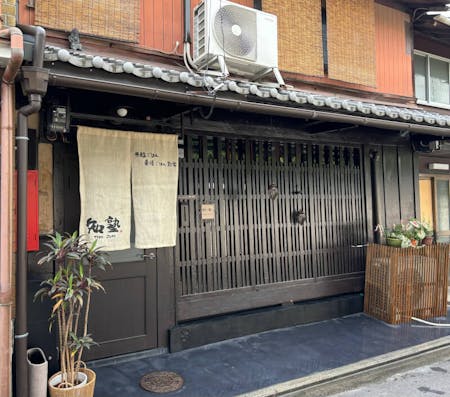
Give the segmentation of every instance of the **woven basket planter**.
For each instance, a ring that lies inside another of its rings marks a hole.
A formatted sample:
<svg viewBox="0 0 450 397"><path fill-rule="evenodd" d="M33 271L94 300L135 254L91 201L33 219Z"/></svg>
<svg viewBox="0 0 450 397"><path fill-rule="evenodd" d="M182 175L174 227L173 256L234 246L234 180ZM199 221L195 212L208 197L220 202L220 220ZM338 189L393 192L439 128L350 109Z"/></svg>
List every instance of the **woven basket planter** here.
<svg viewBox="0 0 450 397"><path fill-rule="evenodd" d="M51 386L49 380L49 389L50 397L93 397L96 379L96 375L95 372L87 368L83 368L79 370L87 375L87 382L85 385L78 387L65 389ZM61 372L58 372L49 379L51 379L59 374Z"/></svg>
<svg viewBox="0 0 450 397"><path fill-rule="evenodd" d="M411 317L428 318L443 316L447 314L447 298L449 255L449 244L438 244L416 248L399 248L382 245L370 245L367 252L364 309L364 313L392 324L397 324L411 321Z"/></svg>

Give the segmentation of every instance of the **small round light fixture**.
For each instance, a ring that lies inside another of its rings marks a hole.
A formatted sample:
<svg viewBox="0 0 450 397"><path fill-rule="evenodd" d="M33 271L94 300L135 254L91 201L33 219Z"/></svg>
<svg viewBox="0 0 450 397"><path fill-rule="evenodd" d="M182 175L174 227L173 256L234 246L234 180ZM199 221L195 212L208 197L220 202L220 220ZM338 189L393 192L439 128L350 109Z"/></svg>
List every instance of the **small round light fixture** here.
<svg viewBox="0 0 450 397"><path fill-rule="evenodd" d="M268 191L268 195L271 200L274 200L278 198L279 194L279 192L278 188L276 184L273 183L269 185Z"/></svg>
<svg viewBox="0 0 450 397"><path fill-rule="evenodd" d="M116 110L117 115L120 117L126 117L128 113L128 109L124 107L118 107Z"/></svg>

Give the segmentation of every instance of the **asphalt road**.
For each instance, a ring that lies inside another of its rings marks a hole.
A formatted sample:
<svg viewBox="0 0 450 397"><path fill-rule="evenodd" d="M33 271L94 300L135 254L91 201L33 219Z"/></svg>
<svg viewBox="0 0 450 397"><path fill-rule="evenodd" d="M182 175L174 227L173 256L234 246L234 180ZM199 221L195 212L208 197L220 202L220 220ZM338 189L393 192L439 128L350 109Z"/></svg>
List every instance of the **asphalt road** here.
<svg viewBox="0 0 450 397"><path fill-rule="evenodd" d="M332 395L331 397L399 397L403 396L412 397L427 397L450 396L450 357L446 360L427 365L411 370L392 375L383 381L365 385L356 389Z"/></svg>

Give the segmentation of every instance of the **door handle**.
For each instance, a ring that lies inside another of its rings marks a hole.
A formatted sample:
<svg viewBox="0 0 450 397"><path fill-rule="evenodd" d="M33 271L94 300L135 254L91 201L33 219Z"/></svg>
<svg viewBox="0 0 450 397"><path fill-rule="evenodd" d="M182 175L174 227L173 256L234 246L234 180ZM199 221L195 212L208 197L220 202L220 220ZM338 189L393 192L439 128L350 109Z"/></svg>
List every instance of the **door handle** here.
<svg viewBox="0 0 450 397"><path fill-rule="evenodd" d="M144 254L140 255L143 257L141 258L147 259L154 260L156 257L155 253L152 252L148 254Z"/></svg>

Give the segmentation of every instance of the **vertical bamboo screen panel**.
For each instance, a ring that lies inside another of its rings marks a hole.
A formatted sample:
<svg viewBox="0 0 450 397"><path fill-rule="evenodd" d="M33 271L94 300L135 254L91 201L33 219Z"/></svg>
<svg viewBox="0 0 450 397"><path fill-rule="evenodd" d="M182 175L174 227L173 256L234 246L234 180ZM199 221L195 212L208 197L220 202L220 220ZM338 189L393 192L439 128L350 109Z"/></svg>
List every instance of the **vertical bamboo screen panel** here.
<svg viewBox="0 0 450 397"><path fill-rule="evenodd" d="M82 33L125 41L138 42L139 38L139 24L140 0L130 0L126 1L118 0L73 0L69 1L53 0L38 0L36 3L35 18L35 24L59 30L70 31L76 27Z"/></svg>
<svg viewBox="0 0 450 397"><path fill-rule="evenodd" d="M328 74L330 78L357 84L371 86L375 86L376 82L375 37L375 23L374 0L327 0L327 24L328 46Z"/></svg>
<svg viewBox="0 0 450 397"><path fill-rule="evenodd" d="M262 0L262 7L263 11L277 15L278 29L278 39L279 69L286 71L317 76L323 76L324 72L323 67L322 32L321 11L321 0Z"/></svg>
<svg viewBox="0 0 450 397"><path fill-rule="evenodd" d="M392 324L397 324L411 321L411 317L428 318L446 315L447 311L447 298L449 255L449 245L439 244L425 247L404 249L380 245L370 245L367 252L364 312L372 316Z"/></svg>

